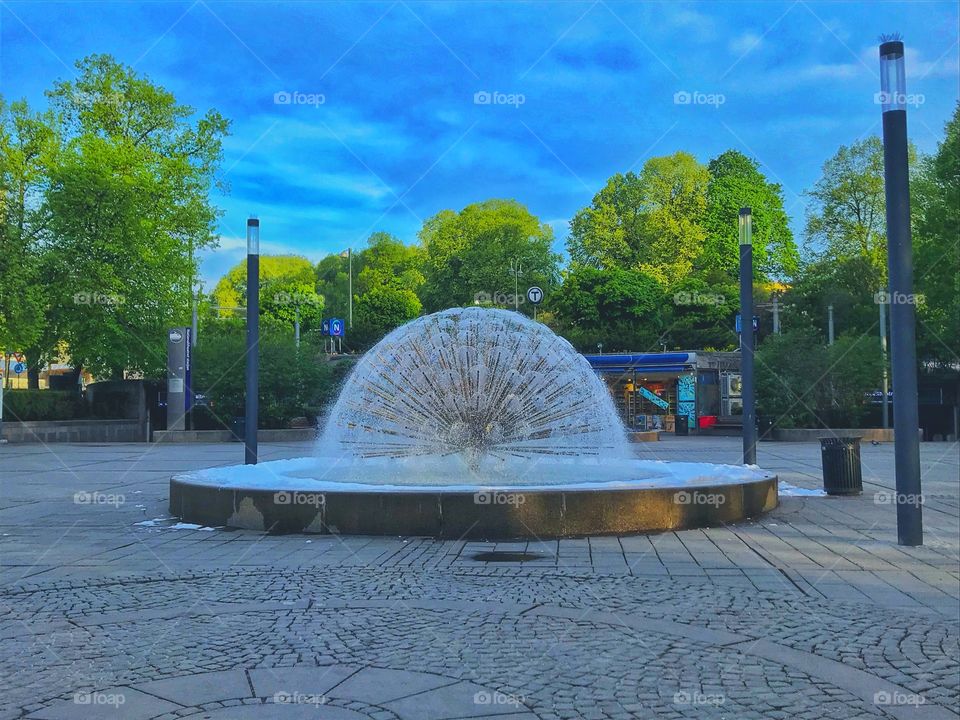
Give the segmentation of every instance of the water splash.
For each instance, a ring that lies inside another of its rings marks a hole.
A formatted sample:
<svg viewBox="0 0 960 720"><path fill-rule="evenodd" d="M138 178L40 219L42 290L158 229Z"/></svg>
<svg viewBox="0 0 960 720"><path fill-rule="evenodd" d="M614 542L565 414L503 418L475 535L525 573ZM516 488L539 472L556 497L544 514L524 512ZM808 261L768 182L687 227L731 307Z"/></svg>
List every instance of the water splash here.
<svg viewBox="0 0 960 720"><path fill-rule="evenodd" d="M629 456L624 430L607 389L583 358L570 344L543 325L512 311L476 308L455 308L420 318L393 331L363 356L349 377L331 413L319 449L320 456L362 459L396 459L459 456L471 470L492 459L501 465L512 458L527 460L560 456L575 458L623 458Z"/></svg>

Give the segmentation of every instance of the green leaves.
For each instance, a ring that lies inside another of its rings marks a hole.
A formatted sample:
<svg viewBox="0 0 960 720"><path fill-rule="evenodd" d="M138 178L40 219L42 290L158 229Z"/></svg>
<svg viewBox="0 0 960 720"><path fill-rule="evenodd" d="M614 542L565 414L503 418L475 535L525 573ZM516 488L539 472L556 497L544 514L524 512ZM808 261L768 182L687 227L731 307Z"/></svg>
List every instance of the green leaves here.
<svg viewBox="0 0 960 720"><path fill-rule="evenodd" d="M120 376L125 370L158 375L165 367L164 329L188 321L197 250L214 243L214 222L218 214L208 198L221 155L221 141L228 123L213 111L197 119L192 108L178 104L172 94L106 55L94 55L77 62L77 78L56 83L47 94L52 110L44 115L30 115L23 103L3 112L2 150L4 173L4 246L0 255L20 257L20 268L1 266L4 287L20 274L26 284L19 307L33 307L33 319L0 311L0 340L20 348L28 345L32 361L50 353L62 341L72 361L102 376ZM18 303L3 298L3 307L18 307Z"/></svg>
<svg viewBox="0 0 960 720"><path fill-rule="evenodd" d="M543 224L522 205L514 200L490 200L465 207L459 214L449 210L442 211L426 221L419 235L425 254L424 276L425 281L420 294L427 311L473 304L479 294L495 297L499 294L514 294L515 280L510 263L518 262L522 268L521 282L526 286L538 285L546 289L554 285L558 276L559 256L552 252L553 231L548 225Z"/></svg>

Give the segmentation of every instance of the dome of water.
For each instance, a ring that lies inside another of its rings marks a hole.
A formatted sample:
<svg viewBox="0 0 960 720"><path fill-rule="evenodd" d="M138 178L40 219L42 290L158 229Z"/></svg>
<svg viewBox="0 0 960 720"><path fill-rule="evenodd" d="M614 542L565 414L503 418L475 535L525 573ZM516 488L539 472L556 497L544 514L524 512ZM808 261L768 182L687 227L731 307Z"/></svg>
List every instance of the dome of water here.
<svg viewBox="0 0 960 720"><path fill-rule="evenodd" d="M529 460L564 457L617 459L629 457L624 430L607 389L581 354L547 327L513 311L478 308L456 308L421 317L393 331L362 357L346 382L331 413L319 449L320 456L347 459L419 459L418 465L426 471L430 457L459 456L471 470L494 461Z"/></svg>

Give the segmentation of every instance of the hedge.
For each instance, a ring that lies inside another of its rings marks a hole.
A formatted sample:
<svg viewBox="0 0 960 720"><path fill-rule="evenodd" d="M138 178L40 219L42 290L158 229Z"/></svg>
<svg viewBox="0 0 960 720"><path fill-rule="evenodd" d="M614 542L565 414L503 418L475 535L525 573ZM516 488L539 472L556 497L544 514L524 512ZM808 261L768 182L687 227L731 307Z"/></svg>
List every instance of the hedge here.
<svg viewBox="0 0 960 720"><path fill-rule="evenodd" d="M86 404L76 391L36 390L6 390L3 394L3 419L9 421L34 421L67 420L88 417L88 409Z"/></svg>

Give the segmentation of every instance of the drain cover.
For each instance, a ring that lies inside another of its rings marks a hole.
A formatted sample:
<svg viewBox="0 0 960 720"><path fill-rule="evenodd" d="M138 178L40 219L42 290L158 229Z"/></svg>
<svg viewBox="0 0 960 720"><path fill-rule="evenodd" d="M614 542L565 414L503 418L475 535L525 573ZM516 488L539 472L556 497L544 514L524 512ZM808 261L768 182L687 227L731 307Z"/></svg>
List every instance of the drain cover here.
<svg viewBox="0 0 960 720"><path fill-rule="evenodd" d="M485 552L476 554L471 557L474 560L485 562L522 562L535 560L543 558L544 556L536 553L520 552L508 552L504 551L498 552L494 551L492 552Z"/></svg>

